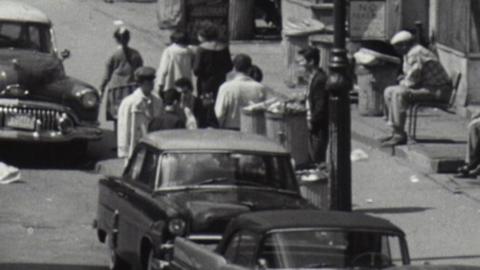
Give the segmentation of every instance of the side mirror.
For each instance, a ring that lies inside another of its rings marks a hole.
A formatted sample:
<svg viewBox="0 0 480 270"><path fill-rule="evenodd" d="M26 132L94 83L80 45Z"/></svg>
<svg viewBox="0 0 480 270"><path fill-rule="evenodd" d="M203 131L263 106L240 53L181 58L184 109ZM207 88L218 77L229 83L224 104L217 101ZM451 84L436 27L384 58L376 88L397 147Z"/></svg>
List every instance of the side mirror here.
<svg viewBox="0 0 480 270"><path fill-rule="evenodd" d="M63 50L60 54L60 55L62 59L63 60L64 60L70 57L71 54L69 50L67 49Z"/></svg>

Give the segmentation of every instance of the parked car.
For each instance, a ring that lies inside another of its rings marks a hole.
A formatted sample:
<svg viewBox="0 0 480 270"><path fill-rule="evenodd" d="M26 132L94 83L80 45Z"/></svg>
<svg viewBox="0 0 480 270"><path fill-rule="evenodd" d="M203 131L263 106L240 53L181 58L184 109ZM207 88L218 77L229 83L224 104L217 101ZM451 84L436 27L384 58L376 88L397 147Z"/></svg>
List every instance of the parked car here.
<svg viewBox="0 0 480 270"><path fill-rule="evenodd" d="M233 219L229 224L218 247L213 251L182 237L177 237L174 244L174 257L172 263L172 269L178 269L197 270L202 269L309 269L382 269L397 265L408 265L410 260L404 232L399 228L386 220L358 213L353 213L317 210L277 210L242 214Z"/></svg>
<svg viewBox="0 0 480 270"><path fill-rule="evenodd" d="M15 1L0 1L0 140L8 140L34 142L68 142L77 141L77 146L82 145L77 150L85 148L89 140L99 139L101 135L97 119L100 101L98 91L88 84L68 76L65 73L62 61L70 56L68 50L59 53L55 45L52 23L48 17L41 11L29 5Z"/></svg>
<svg viewBox="0 0 480 270"><path fill-rule="evenodd" d="M129 265L139 269L145 269L167 265L174 238L179 235L199 243L214 245L218 243L227 224L232 217L244 212L273 209L292 209L315 208L300 196L289 153L279 144L263 136L232 131L209 129L199 130L172 130L150 133L139 142L121 177L110 176L100 179L97 217L95 223L100 241L107 243L111 251L111 264L113 268L119 268Z"/></svg>

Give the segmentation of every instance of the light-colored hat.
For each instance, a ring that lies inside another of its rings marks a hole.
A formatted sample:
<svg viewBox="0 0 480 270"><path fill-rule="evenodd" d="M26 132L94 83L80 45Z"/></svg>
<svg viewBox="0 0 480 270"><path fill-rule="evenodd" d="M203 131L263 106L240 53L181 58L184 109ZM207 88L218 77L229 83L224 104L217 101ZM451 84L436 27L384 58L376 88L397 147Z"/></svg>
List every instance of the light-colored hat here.
<svg viewBox="0 0 480 270"><path fill-rule="evenodd" d="M404 42L410 41L414 38L412 34L409 32L404 30L397 33L391 38L390 43L393 45Z"/></svg>

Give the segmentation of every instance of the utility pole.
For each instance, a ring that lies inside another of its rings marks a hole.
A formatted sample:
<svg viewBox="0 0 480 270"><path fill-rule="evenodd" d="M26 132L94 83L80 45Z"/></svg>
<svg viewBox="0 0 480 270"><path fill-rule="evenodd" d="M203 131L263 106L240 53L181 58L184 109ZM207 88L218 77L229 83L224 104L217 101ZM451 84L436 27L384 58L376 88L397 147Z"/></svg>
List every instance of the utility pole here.
<svg viewBox="0 0 480 270"><path fill-rule="evenodd" d="M352 80L348 72L349 62L347 58L346 43L346 29L345 25L346 17L346 0L334 0L334 40L329 67L329 76L327 82L327 89L330 93L329 104L329 133L330 143L329 172L330 194L330 208L333 210L348 211L352 211L351 170L351 163L350 159L351 145L351 122L349 92L352 88Z"/></svg>

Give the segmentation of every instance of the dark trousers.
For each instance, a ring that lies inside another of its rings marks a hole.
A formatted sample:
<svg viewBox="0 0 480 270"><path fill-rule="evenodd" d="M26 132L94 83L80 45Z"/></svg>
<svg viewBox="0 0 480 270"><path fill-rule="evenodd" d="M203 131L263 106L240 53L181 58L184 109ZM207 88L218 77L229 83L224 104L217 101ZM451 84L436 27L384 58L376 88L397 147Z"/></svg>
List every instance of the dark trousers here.
<svg viewBox="0 0 480 270"><path fill-rule="evenodd" d="M326 154L328 143L328 128L323 128L316 131L310 131L309 138L309 153L311 162L318 164L322 163L326 161Z"/></svg>

